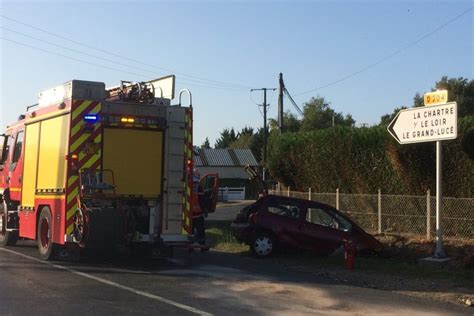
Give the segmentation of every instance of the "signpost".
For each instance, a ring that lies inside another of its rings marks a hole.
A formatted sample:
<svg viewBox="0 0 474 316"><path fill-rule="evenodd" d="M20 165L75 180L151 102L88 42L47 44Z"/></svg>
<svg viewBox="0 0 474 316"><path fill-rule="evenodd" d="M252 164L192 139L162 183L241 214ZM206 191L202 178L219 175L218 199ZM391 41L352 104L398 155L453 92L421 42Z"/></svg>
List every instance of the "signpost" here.
<svg viewBox="0 0 474 316"><path fill-rule="evenodd" d="M438 259L442 259L447 257L443 249L441 221L440 220L442 197L442 140L457 139L457 102L447 103L448 95L446 89L425 94L424 99L425 103L425 107L421 107L401 110L392 121L387 128L389 133L401 144L405 144L436 141L436 248L433 257Z"/></svg>

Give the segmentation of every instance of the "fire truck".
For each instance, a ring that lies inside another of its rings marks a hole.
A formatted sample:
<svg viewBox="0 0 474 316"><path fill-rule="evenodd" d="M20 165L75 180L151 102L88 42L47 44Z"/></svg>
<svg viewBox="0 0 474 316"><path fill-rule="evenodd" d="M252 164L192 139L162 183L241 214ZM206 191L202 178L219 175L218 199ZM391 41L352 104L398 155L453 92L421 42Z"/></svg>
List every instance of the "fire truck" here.
<svg viewBox="0 0 474 316"><path fill-rule="evenodd" d="M193 216L199 207L197 191L193 181L192 96L188 89L180 91L177 105L170 104L175 97L175 75L146 82L121 81L117 87L106 88L103 82L73 80L40 94L38 104L31 106L0 135L0 246L14 245L19 238L37 240L40 259L51 260L62 250L109 247L115 245L148 245L152 250L188 245L194 243ZM207 175L201 180L208 185L204 189L207 208L206 213L214 210L217 197L217 175ZM189 105L183 106L180 101L186 93L189 97Z"/></svg>

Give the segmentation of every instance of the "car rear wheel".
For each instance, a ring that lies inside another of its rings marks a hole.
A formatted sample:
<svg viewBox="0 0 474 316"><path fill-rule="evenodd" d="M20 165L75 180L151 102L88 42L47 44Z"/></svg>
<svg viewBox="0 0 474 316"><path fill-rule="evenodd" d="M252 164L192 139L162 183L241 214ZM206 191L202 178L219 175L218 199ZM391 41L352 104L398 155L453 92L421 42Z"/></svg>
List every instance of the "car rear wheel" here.
<svg viewBox="0 0 474 316"><path fill-rule="evenodd" d="M270 256L274 251L276 246L275 239L270 234L266 233L261 233L256 236L256 237L252 242L250 246L251 248L252 253L257 257L261 258Z"/></svg>

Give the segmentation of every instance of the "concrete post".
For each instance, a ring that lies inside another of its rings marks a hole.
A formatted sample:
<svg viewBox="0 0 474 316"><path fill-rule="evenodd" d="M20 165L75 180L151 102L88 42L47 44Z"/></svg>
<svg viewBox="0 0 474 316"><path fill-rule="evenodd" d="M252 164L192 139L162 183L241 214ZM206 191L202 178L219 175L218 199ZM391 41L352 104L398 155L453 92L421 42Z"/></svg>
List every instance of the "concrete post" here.
<svg viewBox="0 0 474 316"><path fill-rule="evenodd" d="M336 191L336 209L339 210L339 188L337 188Z"/></svg>
<svg viewBox="0 0 474 316"><path fill-rule="evenodd" d="M290 188L288 185L287 192L287 196L290 197Z"/></svg>

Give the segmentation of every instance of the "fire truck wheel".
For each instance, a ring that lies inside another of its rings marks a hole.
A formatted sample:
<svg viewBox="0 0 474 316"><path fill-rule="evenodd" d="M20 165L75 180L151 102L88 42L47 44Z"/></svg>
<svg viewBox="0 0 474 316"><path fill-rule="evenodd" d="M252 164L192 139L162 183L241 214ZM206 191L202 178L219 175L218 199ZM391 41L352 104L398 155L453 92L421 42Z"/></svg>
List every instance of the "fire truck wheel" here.
<svg viewBox="0 0 474 316"><path fill-rule="evenodd" d="M39 217L37 235L37 239L40 259L45 260L51 260L54 258L56 246L52 241L52 226L51 228L52 219L51 212L49 207L43 207Z"/></svg>
<svg viewBox="0 0 474 316"><path fill-rule="evenodd" d="M18 236L17 232L6 231L7 217L6 204L3 200L3 203L0 203L0 247L10 246L15 245L17 240L18 240Z"/></svg>

